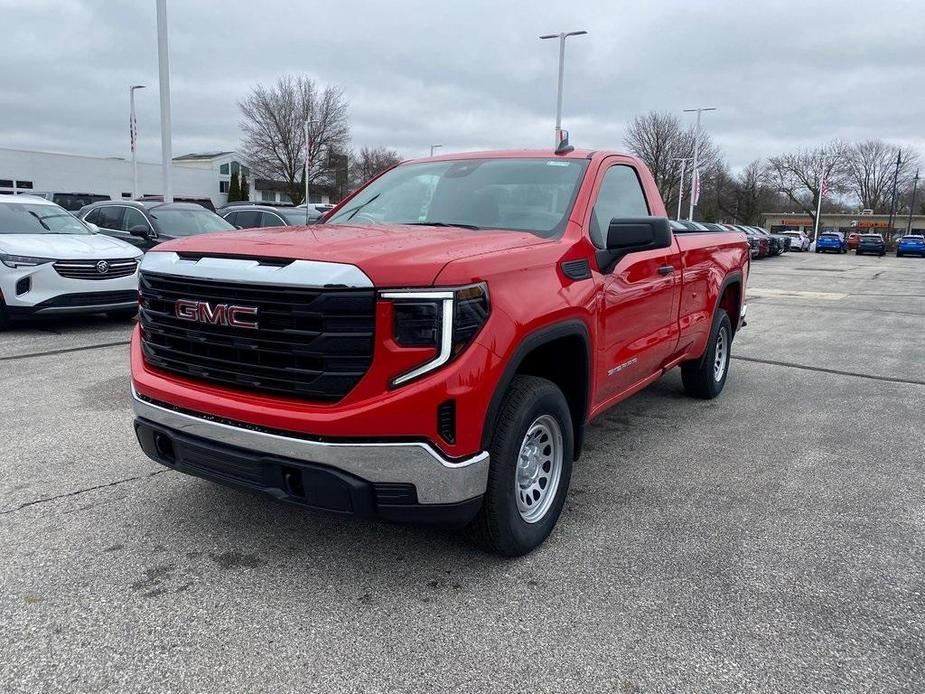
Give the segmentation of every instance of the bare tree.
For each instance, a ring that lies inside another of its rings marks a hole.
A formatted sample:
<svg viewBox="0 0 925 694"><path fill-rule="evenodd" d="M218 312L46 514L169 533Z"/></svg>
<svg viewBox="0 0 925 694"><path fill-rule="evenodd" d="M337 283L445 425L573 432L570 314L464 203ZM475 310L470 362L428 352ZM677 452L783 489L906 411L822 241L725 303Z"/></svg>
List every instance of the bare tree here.
<svg viewBox="0 0 925 694"><path fill-rule="evenodd" d="M725 170L719 180L719 206L725 216L745 225L760 225L762 213L777 207L779 195L769 183L765 168L760 160L750 162L737 176L730 176Z"/></svg>
<svg viewBox="0 0 925 694"><path fill-rule="evenodd" d="M341 90L335 86L328 86L321 91L309 77L286 75L269 88L262 85L255 86L250 95L238 103L242 115L240 126L244 134L242 151L252 170L259 176L283 183L290 198L297 204L303 202L305 181L304 170L305 142L304 126L306 119L311 121L309 132L309 183L327 182L331 175L328 165L329 158L325 153L344 151L349 141L349 130L347 104Z"/></svg>
<svg viewBox="0 0 925 694"><path fill-rule="evenodd" d="M675 114L651 111L635 118L628 127L624 142L628 149L645 163L652 173L668 211L676 209L680 184L680 165L677 158L693 158L696 134L694 125L684 128ZM721 159L719 151L707 133L702 131L701 136L699 159L701 171L701 183L702 189L716 172ZM689 193L692 171L689 161L685 175L685 187Z"/></svg>
<svg viewBox="0 0 925 694"><path fill-rule="evenodd" d="M400 154L395 150L382 147L373 148L363 147L358 152L354 152L351 157L349 176L351 189L356 189L381 172L396 165L402 161Z"/></svg>
<svg viewBox="0 0 925 694"><path fill-rule="evenodd" d="M820 192L820 181L824 179L830 192L845 192L849 146L839 141L834 141L826 145L813 149L801 149L795 152L772 157L767 161L766 174L771 184L788 198L803 213L809 216L815 225L817 203Z"/></svg>
<svg viewBox="0 0 925 694"><path fill-rule="evenodd" d="M898 175L897 195L908 188L918 164L918 155L912 151L888 144L880 140L867 140L853 145L848 152L847 165L847 180L850 193L857 199L861 209L871 209L876 213L888 213L891 204L897 157L901 157Z"/></svg>

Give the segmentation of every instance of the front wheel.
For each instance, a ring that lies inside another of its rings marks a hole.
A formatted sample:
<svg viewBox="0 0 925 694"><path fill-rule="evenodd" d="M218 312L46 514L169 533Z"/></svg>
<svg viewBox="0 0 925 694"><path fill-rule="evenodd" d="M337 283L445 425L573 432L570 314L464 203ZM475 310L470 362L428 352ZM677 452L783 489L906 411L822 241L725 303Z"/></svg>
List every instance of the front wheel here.
<svg viewBox="0 0 925 694"><path fill-rule="evenodd" d="M722 392L727 377L731 351L732 327L727 313L722 309L717 309L704 355L700 359L682 364L682 383L687 393L694 397L705 399L715 398Z"/></svg>
<svg viewBox="0 0 925 694"><path fill-rule="evenodd" d="M500 409L490 447L490 465L487 486L482 508L470 526L471 535L484 549L506 556L518 556L526 554L541 544L551 532L560 515L568 489L572 467L574 447L572 421L568 405L560 389L549 380L532 376L517 376L513 380Z"/></svg>

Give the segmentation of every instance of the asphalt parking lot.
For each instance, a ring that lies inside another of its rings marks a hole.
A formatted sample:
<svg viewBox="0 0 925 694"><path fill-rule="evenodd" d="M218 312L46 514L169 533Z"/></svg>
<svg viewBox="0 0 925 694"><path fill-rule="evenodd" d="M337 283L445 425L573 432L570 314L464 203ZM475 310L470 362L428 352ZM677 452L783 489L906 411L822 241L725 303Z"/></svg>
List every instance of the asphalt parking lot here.
<svg viewBox="0 0 925 694"><path fill-rule="evenodd" d="M0 488L0 691L62 691L389 691L532 692L924 691L925 670L925 260L793 254L754 263L749 294L749 326L735 341L730 378L720 399L704 402L685 397L675 372L593 423L559 527L543 547L526 558L508 561L479 553L454 533L315 515L159 468L142 455L132 434L126 343L131 326L98 319L20 326L0 335L0 418L3 424Z"/></svg>

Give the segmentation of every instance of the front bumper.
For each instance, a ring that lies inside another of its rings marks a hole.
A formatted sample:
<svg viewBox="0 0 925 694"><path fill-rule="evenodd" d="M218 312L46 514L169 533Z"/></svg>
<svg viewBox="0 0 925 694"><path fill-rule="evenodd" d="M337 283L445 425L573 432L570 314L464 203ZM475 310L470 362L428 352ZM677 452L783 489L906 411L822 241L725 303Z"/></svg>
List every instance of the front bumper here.
<svg viewBox="0 0 925 694"><path fill-rule="evenodd" d="M0 265L0 293L10 315L20 316L102 312L127 309L137 305L138 272L121 277L101 279L76 279L62 276L55 270L54 263L50 262L41 265L11 269Z"/></svg>
<svg viewBox="0 0 925 694"><path fill-rule="evenodd" d="M136 417L136 432L143 449L154 460L179 470L236 486L242 486L302 505L364 516L377 515L390 519L444 522L464 522L477 512L487 485L489 454L484 451L463 460L448 460L431 446L421 442L334 442L314 440L176 409L141 396L133 390L133 406ZM326 479L338 478L346 488L359 490L350 504L338 506L313 502L310 479L320 479L319 474ZM289 487L284 476L299 472L304 482ZM174 456L164 455L166 443L159 449L156 442L167 439Z"/></svg>

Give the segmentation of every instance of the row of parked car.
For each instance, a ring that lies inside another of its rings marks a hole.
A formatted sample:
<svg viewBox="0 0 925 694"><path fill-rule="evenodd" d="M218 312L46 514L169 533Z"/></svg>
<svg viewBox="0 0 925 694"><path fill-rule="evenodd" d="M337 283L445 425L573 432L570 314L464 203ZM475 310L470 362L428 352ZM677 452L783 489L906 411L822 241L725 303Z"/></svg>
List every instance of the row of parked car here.
<svg viewBox="0 0 925 694"><path fill-rule="evenodd" d="M851 234L847 239L843 233L835 231L821 233L815 247L815 253L830 252L845 254L854 249L857 256L866 254L882 256L886 255L888 249L886 241L880 233L869 233ZM897 257L912 256L925 257L925 235L915 234L907 234L897 240L895 253Z"/></svg>
<svg viewBox="0 0 925 694"><path fill-rule="evenodd" d="M780 255L791 250L809 250L810 239L800 232L785 232L778 234L759 227L733 224L685 221L671 221L672 230L679 233L695 231L717 231L726 232L731 231L744 233L748 239L752 258L762 258Z"/></svg>
<svg viewBox="0 0 925 694"><path fill-rule="evenodd" d="M161 200L98 200L73 211L66 210L45 195L0 195L0 329L13 317L50 316L75 313L105 313L115 318L127 318L135 315L137 307L137 269L143 252L164 241L205 233L245 228L312 224L333 206L284 207L233 203L215 212L196 202L165 203Z"/></svg>

